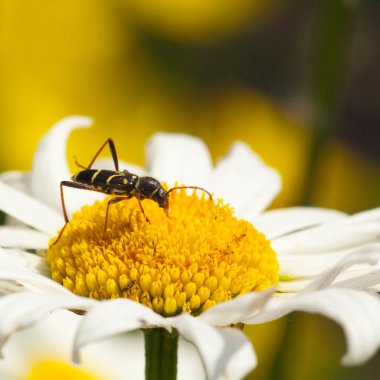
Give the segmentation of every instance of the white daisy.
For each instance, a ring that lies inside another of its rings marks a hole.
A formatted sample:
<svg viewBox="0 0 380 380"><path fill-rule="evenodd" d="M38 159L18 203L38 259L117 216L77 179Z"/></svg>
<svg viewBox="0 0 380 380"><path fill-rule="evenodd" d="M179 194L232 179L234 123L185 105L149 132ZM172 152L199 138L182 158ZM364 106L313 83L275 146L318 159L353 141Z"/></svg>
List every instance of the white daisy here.
<svg viewBox="0 0 380 380"><path fill-rule="evenodd" d="M144 378L144 341L143 334L139 331L121 335L117 335L88 346L81 351L81 365L73 366L71 360L73 342L82 316L65 310L56 310L38 319L31 327L23 329L17 333L12 334L2 352L4 358L0 365L0 378L8 380L19 379L37 380L54 379L87 380L111 380L140 379ZM180 359L178 367L179 373L179 378L192 379L203 378L203 369L192 345L186 342L181 342L179 355ZM8 307L12 307L12 299L19 303L23 298L8 296ZM24 299L30 302L30 294L24 294Z"/></svg>
<svg viewBox="0 0 380 380"><path fill-rule="evenodd" d="M37 150L30 175L18 172L4 173L0 178L0 209L23 224L16 227L4 226L0 228L0 279L2 292L20 292L0 298L0 308L7 323L0 322L0 342L4 342L16 330L31 326L52 310L61 309L85 310L87 314L80 316L73 344L73 359L78 363L85 348L117 334L156 327L175 332L195 346L209 379L241 378L256 366L256 357L248 340L241 331L226 326L242 322L254 324L267 322L296 310L322 314L341 324L346 336L348 348L342 362L347 365L359 364L368 359L380 346L380 304L378 296L373 291L378 289L380 281L380 209L349 216L337 211L313 208L294 208L264 212L280 188L280 180L276 171L267 167L244 143L238 142L233 145L228 155L213 167L207 149L199 139L184 135L156 134L147 146L147 169L120 165L140 175L147 174L171 184L176 182L204 187L234 207L236 219L228 206L181 192L172 192L170 217L162 220L163 214L152 201L143 201L144 209L153 223L148 224L137 210L134 200L115 204L110 209L107 237L109 245L104 246L102 241L105 202L100 202L77 213L59 243L49 251L49 260L55 282L47 278L49 272L43 259L23 250L27 249L46 250L49 240L64 223L61 214L59 183L70 176L65 159L65 140L73 128L91 124L91 119L73 116L60 122L43 138ZM68 211L76 210L80 204L91 203L90 192L76 189L64 193ZM139 302L124 298L98 302L79 295L101 299L127 296ZM125 258L128 266L119 258L131 251L137 259ZM155 267L157 254L168 267ZM275 253L281 270L276 291L278 266ZM120 231L128 227L128 240ZM250 223L266 235L257 233ZM9 297L12 297L12 308L8 307ZM56 282L63 283L69 291Z"/></svg>

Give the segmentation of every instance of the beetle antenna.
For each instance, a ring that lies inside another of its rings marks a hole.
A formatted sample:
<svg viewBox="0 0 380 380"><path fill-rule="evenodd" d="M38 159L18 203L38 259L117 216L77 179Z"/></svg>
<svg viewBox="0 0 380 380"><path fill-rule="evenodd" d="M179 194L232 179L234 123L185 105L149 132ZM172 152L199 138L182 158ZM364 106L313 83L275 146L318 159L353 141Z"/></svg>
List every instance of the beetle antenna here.
<svg viewBox="0 0 380 380"><path fill-rule="evenodd" d="M75 155L73 156L75 164L79 167L86 170L87 168L88 170L88 168L78 162L77 158Z"/></svg>
<svg viewBox="0 0 380 380"><path fill-rule="evenodd" d="M205 189L201 187L195 186L176 186L171 188L167 191L167 195L168 194L173 191L179 189L195 189L203 191L203 192L207 193L210 198L210 200L213 200L212 194L210 192Z"/></svg>

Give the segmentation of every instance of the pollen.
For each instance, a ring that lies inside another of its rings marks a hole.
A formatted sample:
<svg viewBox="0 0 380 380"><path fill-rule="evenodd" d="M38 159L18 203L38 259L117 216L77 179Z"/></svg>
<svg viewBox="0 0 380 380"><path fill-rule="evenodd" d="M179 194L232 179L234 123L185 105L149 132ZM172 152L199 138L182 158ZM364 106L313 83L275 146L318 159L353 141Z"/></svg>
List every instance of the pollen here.
<svg viewBox="0 0 380 380"><path fill-rule="evenodd" d="M137 200L133 198L112 204L109 208L107 229L103 240L103 234L108 198L83 208L74 214L72 220L67 226L58 243L50 247L47 253L47 259L51 268L52 278L76 294L96 299L105 299L125 297L141 303L164 316L171 316L186 312L196 315L216 304L253 291L261 291L278 283L278 261L269 241L248 222L235 218L232 208L221 200L211 200L206 196L198 197L195 191L190 195L183 189L171 193L169 215L154 202L146 199L142 203L150 224L141 212Z"/></svg>
<svg viewBox="0 0 380 380"><path fill-rule="evenodd" d="M49 379L62 380L66 379L75 380L99 380L100 378L92 375L77 367L62 362L46 360L36 364L32 367L30 372L25 379L30 380L44 380Z"/></svg>

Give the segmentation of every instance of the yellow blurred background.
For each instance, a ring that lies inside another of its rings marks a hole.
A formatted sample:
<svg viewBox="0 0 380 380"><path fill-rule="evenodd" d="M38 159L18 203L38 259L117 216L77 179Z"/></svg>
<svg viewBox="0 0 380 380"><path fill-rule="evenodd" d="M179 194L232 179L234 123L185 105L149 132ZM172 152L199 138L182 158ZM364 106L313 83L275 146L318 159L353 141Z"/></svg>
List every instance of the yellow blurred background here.
<svg viewBox="0 0 380 380"><path fill-rule="evenodd" d="M269 163L280 171L283 178L283 190L272 207L285 207L304 203L315 124L321 105L314 101L311 82L323 78L323 74L312 74L324 65L317 59L325 55L313 52L315 35L334 38L328 27L321 26L319 5L295 0L284 1L242 0L223 2L214 0L192 1L114 0L65 0L0 0L0 55L1 59L0 116L0 170L29 170L34 150L39 140L52 124L66 116L76 114L91 116L95 121L94 128L76 131L70 138L67 155L69 162L75 154L81 162L89 161L104 138L113 137L117 145L119 156L124 160L144 165L144 142L156 131L185 132L199 136L207 142L215 161L226 152L234 140L244 140ZM313 173L312 187L308 199L310 204L353 212L380 205L379 93L380 83L378 67L380 63L379 27L375 21L380 15L379 3L369 0L354 9L341 9L352 5L334 0L338 7L329 9L339 25L349 12L347 30L334 48L344 47L344 59L338 67L337 104L332 103L339 118L333 119L337 127L324 145ZM289 365L283 379L326 379L371 378L374 362L354 370L340 369L339 360L344 348L342 333L335 325L319 317L297 318L300 343L289 346ZM251 378L269 380L277 349L290 318L247 330L258 351L259 367ZM314 342L317 335L325 337L319 345ZM336 338L336 347L328 340L332 333ZM322 39L321 46L330 46ZM324 349L328 344L332 352Z"/></svg>

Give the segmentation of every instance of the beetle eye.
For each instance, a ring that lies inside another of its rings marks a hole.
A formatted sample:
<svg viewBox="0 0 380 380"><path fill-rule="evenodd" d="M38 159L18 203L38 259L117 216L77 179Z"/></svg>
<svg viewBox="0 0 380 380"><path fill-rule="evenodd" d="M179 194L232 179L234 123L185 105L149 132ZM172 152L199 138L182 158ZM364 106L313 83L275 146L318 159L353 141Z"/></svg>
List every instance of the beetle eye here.
<svg viewBox="0 0 380 380"><path fill-rule="evenodd" d="M161 208L166 209L168 208L168 197L166 192L163 188L156 194L158 195L156 199L157 202Z"/></svg>

